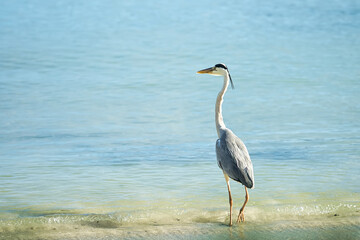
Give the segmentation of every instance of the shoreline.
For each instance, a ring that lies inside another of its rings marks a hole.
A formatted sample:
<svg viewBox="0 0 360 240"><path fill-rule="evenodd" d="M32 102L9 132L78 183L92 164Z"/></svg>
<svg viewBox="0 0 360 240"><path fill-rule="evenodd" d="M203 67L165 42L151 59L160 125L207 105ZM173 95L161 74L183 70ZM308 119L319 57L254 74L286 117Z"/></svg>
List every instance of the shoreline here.
<svg viewBox="0 0 360 240"><path fill-rule="evenodd" d="M154 221L130 223L121 222L112 215L82 215L61 214L33 217L21 217L5 220L0 220L0 239L140 239L144 238L153 239L232 239L233 235L241 237L241 239L262 239L266 238L277 239L353 239L360 234L360 213L358 209L351 215L326 215L314 217L308 217L304 216L297 219L282 219L278 218L273 221L256 221L250 220L243 223L235 224L231 227L227 226L228 216L222 219L217 218L209 219L194 216L193 221L184 221L180 218L173 219L167 222Z"/></svg>

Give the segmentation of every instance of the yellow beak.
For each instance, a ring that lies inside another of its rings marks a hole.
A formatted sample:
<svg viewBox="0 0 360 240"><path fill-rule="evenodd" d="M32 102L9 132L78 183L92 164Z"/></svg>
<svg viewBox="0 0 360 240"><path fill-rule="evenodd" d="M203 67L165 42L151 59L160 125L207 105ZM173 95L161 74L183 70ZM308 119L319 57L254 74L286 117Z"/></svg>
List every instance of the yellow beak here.
<svg viewBox="0 0 360 240"><path fill-rule="evenodd" d="M196 73L201 74L211 73L214 69L215 68L211 67L209 68L208 68L201 70Z"/></svg>

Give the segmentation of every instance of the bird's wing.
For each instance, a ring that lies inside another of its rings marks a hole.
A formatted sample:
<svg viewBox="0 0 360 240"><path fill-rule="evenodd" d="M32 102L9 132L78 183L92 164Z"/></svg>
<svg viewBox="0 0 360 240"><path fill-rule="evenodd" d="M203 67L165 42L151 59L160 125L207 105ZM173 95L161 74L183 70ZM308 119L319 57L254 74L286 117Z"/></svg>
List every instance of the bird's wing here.
<svg viewBox="0 0 360 240"><path fill-rule="evenodd" d="M216 143L216 152L218 164L221 169L232 179L240 182L244 185L249 188L254 188L254 176L252 163L248 152L243 142L233 133L228 129L226 129Z"/></svg>

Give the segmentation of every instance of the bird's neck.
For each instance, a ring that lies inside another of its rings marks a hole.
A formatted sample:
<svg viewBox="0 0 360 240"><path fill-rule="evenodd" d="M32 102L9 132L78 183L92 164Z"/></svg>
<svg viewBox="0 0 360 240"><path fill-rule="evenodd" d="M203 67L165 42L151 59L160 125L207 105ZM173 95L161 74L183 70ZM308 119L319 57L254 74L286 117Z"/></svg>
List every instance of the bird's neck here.
<svg viewBox="0 0 360 240"><path fill-rule="evenodd" d="M224 81L223 86L219 93L218 94L215 107L215 119L217 132L219 139L221 135L221 131L225 129L226 128L223 120L222 111L222 107L223 97L228 87L229 81L229 77L227 73L225 76L224 74Z"/></svg>

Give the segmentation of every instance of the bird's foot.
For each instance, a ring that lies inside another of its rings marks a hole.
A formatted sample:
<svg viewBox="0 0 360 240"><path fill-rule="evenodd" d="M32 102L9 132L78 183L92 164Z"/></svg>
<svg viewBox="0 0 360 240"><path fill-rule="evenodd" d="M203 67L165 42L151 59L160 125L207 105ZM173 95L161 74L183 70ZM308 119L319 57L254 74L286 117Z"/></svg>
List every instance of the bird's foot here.
<svg viewBox="0 0 360 240"><path fill-rule="evenodd" d="M238 216L237 222L238 224L241 220L241 222L245 222L244 211L240 211L240 212Z"/></svg>
<svg viewBox="0 0 360 240"><path fill-rule="evenodd" d="M230 215L229 224L230 228L232 225L232 215Z"/></svg>

